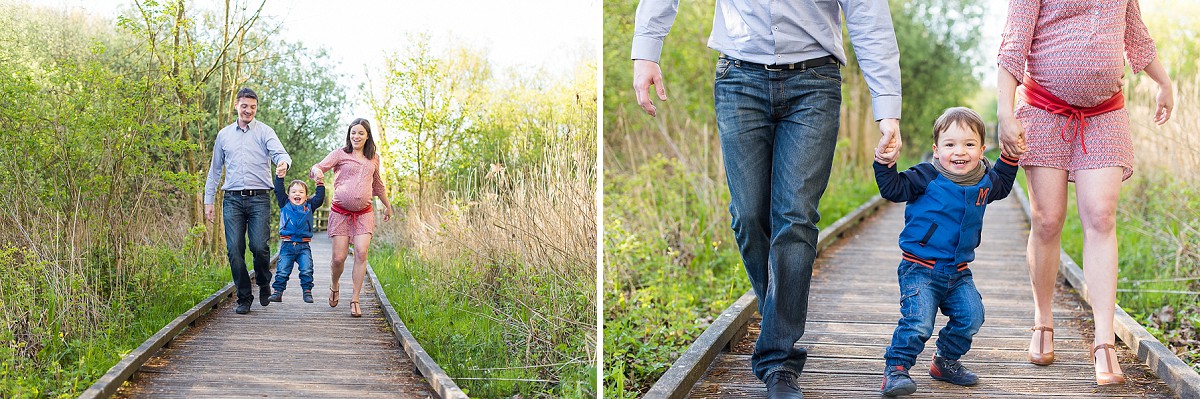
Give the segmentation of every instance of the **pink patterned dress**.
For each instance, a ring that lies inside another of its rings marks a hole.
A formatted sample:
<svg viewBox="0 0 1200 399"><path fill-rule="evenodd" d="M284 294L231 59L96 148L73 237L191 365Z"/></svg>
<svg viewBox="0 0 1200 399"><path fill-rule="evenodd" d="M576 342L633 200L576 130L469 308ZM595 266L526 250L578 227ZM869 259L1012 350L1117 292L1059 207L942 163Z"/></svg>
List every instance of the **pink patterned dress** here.
<svg viewBox="0 0 1200 399"><path fill-rule="evenodd" d="M1010 0L1008 20L1003 31L998 63L1021 83L1027 76L1059 98L1077 107L1092 107L1108 99L1121 90L1126 57L1135 74L1143 70L1156 58L1156 49L1141 18L1138 0ZM1125 180L1133 174L1133 147L1127 109L1122 109L1086 118L1086 128L1078 135L1071 129L1063 130L1068 118L1021 103L1014 114L1024 124L1028 152L1021 157L1020 165L1049 167L1068 171L1068 181L1074 181L1077 170L1122 166Z"/></svg>
<svg viewBox="0 0 1200 399"><path fill-rule="evenodd" d="M380 172L380 156L377 152L371 160L344 151L340 148L334 150L325 158L315 166L323 172L333 169L336 174L332 204L351 212L360 211L371 205L373 197L386 195L385 187ZM347 236L352 237L363 234L372 234L375 226L374 211L355 216L344 215L336 212L330 212L328 227L328 236Z"/></svg>

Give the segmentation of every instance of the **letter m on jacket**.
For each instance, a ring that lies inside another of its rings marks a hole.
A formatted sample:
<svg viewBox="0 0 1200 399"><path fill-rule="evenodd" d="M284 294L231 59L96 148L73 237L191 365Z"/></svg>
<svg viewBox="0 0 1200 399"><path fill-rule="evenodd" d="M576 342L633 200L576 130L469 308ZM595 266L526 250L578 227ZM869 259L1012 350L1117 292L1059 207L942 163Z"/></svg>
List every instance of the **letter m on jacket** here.
<svg viewBox="0 0 1200 399"><path fill-rule="evenodd" d="M990 187L984 187L979 189L979 193L977 199L976 206L981 206L987 204L988 196L990 191Z"/></svg>

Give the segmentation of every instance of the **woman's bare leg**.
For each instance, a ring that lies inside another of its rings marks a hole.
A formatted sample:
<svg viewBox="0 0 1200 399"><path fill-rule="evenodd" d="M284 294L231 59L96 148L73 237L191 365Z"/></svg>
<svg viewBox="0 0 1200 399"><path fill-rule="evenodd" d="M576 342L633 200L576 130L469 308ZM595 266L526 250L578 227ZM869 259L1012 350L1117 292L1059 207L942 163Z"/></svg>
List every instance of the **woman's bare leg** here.
<svg viewBox="0 0 1200 399"><path fill-rule="evenodd" d="M340 290L339 285L339 281L344 269L344 264L347 258L350 239L348 236L333 236L332 239L333 254L330 266L332 278L330 289L336 291Z"/></svg>
<svg viewBox="0 0 1200 399"><path fill-rule="evenodd" d="M1113 323L1118 265L1118 245L1116 235L1116 210L1119 200L1123 169L1118 167L1076 171L1077 202L1084 235L1083 264L1088 300L1093 310L1095 325L1095 340L1092 347L1102 344L1115 344L1115 339ZM1112 363L1115 369L1108 370L1107 361L1108 351L1097 351L1097 371L1120 372L1115 358Z"/></svg>
<svg viewBox="0 0 1200 399"><path fill-rule="evenodd" d="M358 302L362 290L362 286L365 278L369 248L372 234L360 234L353 237L355 250L354 253L353 280L354 288L352 301Z"/></svg>
<svg viewBox="0 0 1200 399"><path fill-rule="evenodd" d="M1052 301L1057 278L1060 256L1061 234L1064 222L1067 197L1067 171L1045 167L1027 167L1026 174L1032 216L1031 229L1027 249L1027 256L1035 307L1034 320L1035 326L1053 327ZM1042 341L1042 334L1034 333L1031 338L1029 347L1031 352L1052 352L1054 347L1051 340ZM1042 345L1042 350L1038 351L1040 340Z"/></svg>

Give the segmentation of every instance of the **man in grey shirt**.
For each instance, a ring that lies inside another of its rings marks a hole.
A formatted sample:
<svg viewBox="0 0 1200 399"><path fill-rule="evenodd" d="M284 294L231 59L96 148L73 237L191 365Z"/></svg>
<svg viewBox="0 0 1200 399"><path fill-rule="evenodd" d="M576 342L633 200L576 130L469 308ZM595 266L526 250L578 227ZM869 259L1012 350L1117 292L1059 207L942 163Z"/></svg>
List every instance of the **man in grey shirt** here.
<svg viewBox="0 0 1200 399"><path fill-rule="evenodd" d="M715 69L714 95L717 124L731 197L732 227L762 315L761 331L751 361L754 374L766 383L769 398L802 398L797 382L806 358L805 349L794 347L804 333L812 268L816 253L818 202L827 185L839 129L841 94L840 65L847 63L840 30L842 10L859 61L872 95L873 112L882 134L875 154L891 154L900 148L899 120L901 99L899 55L887 0L790 1L772 0L717 0L713 27L708 46L721 54ZM647 90L653 84L660 100L667 101L663 75L658 64L663 42L675 18L678 0L641 0L637 10L631 56L634 61L634 87L639 105L652 117L658 113Z"/></svg>
<svg viewBox="0 0 1200 399"><path fill-rule="evenodd" d="M253 299L245 258L247 235L254 262L255 280L259 288L260 305L269 306L270 284L268 239L271 213L270 199L273 182L269 162L276 163L276 173L285 172L292 161L272 128L254 118L257 111L257 96L251 89L243 88L237 94L235 109L238 115L236 122L221 129L215 140L212 159L206 181L204 198L206 218L211 223L214 219L214 205L217 186L224 168L225 179L221 189L225 191L222 206L227 253L232 275L237 291L236 314L247 314Z"/></svg>

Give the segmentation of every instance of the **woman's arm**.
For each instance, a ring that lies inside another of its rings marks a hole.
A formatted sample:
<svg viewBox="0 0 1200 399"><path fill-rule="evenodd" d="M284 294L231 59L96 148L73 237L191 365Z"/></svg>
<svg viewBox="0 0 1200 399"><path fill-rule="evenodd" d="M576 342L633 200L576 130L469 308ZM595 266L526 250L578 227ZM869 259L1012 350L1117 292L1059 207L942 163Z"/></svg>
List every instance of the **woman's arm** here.
<svg viewBox="0 0 1200 399"><path fill-rule="evenodd" d="M1144 71L1159 85L1159 92L1156 98L1157 106L1154 116L1154 120L1157 125L1161 125L1167 122L1170 118L1173 107L1173 92L1171 80L1165 69L1157 57L1153 61L1148 64Z"/></svg>
<svg viewBox="0 0 1200 399"><path fill-rule="evenodd" d="M393 210L387 198L387 191L382 178L380 155L376 154L373 161L375 167L374 168L372 179L372 190L374 195L378 197L385 207L384 221L389 221L393 215Z"/></svg>
<svg viewBox="0 0 1200 399"><path fill-rule="evenodd" d="M341 158L341 156L345 152L341 149L335 149L321 161L310 168L310 178L315 180L319 179L323 179L325 172L333 168Z"/></svg>
<svg viewBox="0 0 1200 399"><path fill-rule="evenodd" d="M1024 139L1024 130L1020 121L1016 119L1014 112L1015 102L1015 94L1018 83L1015 77L1006 68L999 68L997 84L997 112L999 135L1002 153L1015 157L1020 157L1026 150Z"/></svg>

